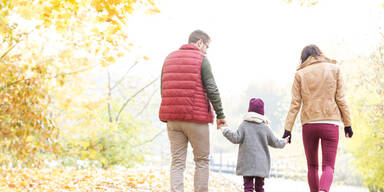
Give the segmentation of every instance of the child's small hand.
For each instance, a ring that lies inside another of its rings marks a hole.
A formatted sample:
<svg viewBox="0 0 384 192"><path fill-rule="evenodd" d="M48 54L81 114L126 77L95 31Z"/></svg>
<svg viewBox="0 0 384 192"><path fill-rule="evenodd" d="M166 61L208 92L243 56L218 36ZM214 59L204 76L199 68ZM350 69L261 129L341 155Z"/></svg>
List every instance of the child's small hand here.
<svg viewBox="0 0 384 192"><path fill-rule="evenodd" d="M222 127L226 127L229 126L225 123L226 124L222 124L219 126L218 127L219 131Z"/></svg>
<svg viewBox="0 0 384 192"><path fill-rule="evenodd" d="M287 136L289 137L284 138L287 144L288 142L289 144L289 140L291 136Z"/></svg>

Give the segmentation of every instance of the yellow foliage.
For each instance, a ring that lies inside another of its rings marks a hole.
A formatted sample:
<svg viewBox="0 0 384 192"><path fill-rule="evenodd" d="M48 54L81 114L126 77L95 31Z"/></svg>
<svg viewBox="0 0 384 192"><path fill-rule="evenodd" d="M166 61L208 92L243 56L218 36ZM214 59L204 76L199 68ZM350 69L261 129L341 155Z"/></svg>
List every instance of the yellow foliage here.
<svg viewBox="0 0 384 192"><path fill-rule="evenodd" d="M114 63L115 62L115 58L111 56L110 56L106 58L106 61L110 63Z"/></svg>
<svg viewBox="0 0 384 192"><path fill-rule="evenodd" d="M160 10L157 8L152 8L154 9L149 9L148 8L147 13L152 14L156 14L160 13Z"/></svg>
<svg viewBox="0 0 384 192"><path fill-rule="evenodd" d="M0 55L6 55L0 61L0 149L10 149L0 156L0 164L15 165L20 161L30 165L39 165L44 158L39 152L56 155L61 152L60 147L57 142L64 133L59 133L58 124L66 134L71 131L75 132L80 127L91 136L98 133L91 128L108 127L108 123L100 119L91 121L96 115L95 109L100 109L100 105L105 104L104 98L90 99L86 101L79 99L86 95L89 84L85 83L85 79L90 77L89 71L97 65L106 66L116 62L117 57L121 57L128 46L116 44L120 42L127 42L128 36L121 30L129 16L134 11L142 9L156 9L154 1L118 0L65 0L11 0L0 0L0 4L5 6L0 8L0 34L3 41L0 45ZM94 159L101 155L92 150L82 154L84 158ZM82 143L75 143L83 149L94 147L94 142L88 140ZM13 22L21 23L9 23L8 15L18 15L22 18ZM108 163L108 159L103 158L101 163ZM110 127L115 131L117 127ZM33 30L27 27L32 26Z"/></svg>
<svg viewBox="0 0 384 192"><path fill-rule="evenodd" d="M117 54L117 57L120 57L124 56L124 53L120 52Z"/></svg>
<svg viewBox="0 0 384 192"><path fill-rule="evenodd" d="M101 66L104 67L108 66L110 64L104 60L101 61Z"/></svg>
<svg viewBox="0 0 384 192"><path fill-rule="evenodd" d="M384 190L384 113L384 83L384 60L382 60L384 53L381 48L369 58L364 58L360 60L356 60L356 71L350 74L347 82L351 85L355 85L348 90L348 95L350 95L349 102L351 104L352 126L355 132L349 147L356 159L354 163L362 175L366 185L370 188L371 191L377 191Z"/></svg>

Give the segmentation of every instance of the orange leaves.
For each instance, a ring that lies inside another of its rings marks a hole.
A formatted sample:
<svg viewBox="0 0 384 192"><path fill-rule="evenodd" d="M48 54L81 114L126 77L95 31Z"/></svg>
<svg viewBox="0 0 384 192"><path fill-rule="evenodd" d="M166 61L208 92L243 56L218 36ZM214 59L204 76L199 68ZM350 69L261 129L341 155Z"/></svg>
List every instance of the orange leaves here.
<svg viewBox="0 0 384 192"><path fill-rule="evenodd" d="M116 169L102 170L96 169L76 170L68 169L58 169L0 169L0 189L10 190L31 191L116 191L139 192L165 192L169 190L169 172L164 170L147 168L125 169ZM210 173L210 180L209 187L211 192L232 192L241 191L241 187L228 179L218 174ZM185 191L193 191L193 170L188 169L185 175L186 179L185 186Z"/></svg>
<svg viewBox="0 0 384 192"><path fill-rule="evenodd" d="M36 165L41 162L37 154L41 151L50 151L54 148L51 141L49 143L49 138L53 137L57 134L57 130L53 124L47 112L47 107L50 103L47 94L47 88L44 80L33 77L28 79L25 75L29 68L18 64L18 58L13 61L12 57L7 57L3 64L4 68L0 68L0 82L6 82L7 85L1 90L0 99L0 139L1 137L0 148L5 148L9 150L5 153L1 154L0 164L6 164L18 162L22 162L26 165ZM41 65L36 65L32 70L36 75L43 77L46 75L46 67Z"/></svg>

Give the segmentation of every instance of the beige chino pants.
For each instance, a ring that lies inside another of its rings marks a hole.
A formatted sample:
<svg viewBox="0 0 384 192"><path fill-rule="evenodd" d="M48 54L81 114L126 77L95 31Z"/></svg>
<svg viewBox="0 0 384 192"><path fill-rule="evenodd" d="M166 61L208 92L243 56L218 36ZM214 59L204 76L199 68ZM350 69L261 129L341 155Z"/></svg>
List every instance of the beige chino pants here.
<svg viewBox="0 0 384 192"><path fill-rule="evenodd" d="M182 122L176 121L168 121L167 124L168 134L170 142L170 147L172 159L170 173L170 185L171 192L184 192L184 173L186 166L186 160L187 154L188 142L190 142L193 149L194 160L195 164L194 185L194 192L208 192L209 168L209 156L210 152L209 133L209 127L207 123Z"/></svg>

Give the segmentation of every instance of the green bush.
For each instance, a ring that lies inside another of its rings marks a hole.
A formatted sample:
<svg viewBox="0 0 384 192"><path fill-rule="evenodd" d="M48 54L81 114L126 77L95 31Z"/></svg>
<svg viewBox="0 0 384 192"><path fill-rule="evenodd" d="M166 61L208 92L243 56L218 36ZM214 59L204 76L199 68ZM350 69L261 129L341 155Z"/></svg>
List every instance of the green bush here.
<svg viewBox="0 0 384 192"><path fill-rule="evenodd" d="M111 123L107 123L102 127L92 130L93 134L82 134L72 135L62 140L63 150L61 159L64 166L79 166L77 162L80 160L87 162L85 166L91 166L96 167L107 168L118 165L128 167L132 167L137 163L144 162L144 155L148 154L148 152L145 148L145 146L137 146L150 136L143 135L146 133L151 132L151 129L149 124L134 118L128 114L124 114L125 118L123 118L117 126Z"/></svg>

